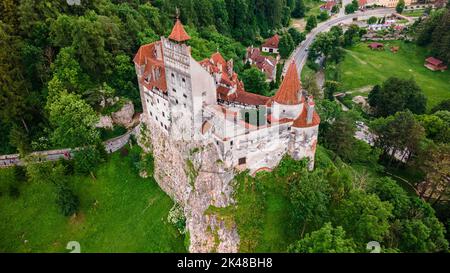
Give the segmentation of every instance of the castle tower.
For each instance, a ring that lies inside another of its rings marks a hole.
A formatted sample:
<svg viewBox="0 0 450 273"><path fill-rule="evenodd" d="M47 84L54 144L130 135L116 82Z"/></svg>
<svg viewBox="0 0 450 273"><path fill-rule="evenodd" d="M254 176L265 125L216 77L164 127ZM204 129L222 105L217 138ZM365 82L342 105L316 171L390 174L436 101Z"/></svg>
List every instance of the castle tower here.
<svg viewBox="0 0 450 273"><path fill-rule="evenodd" d="M299 116L303 108L302 105L304 101L301 90L302 89L295 62L293 61L290 65L287 72L285 77L279 89L272 99L272 117L278 120L284 118L294 119Z"/></svg>
<svg viewBox="0 0 450 273"><path fill-rule="evenodd" d="M213 79L208 72L201 67L191 56L190 48L186 43L190 38L179 19L177 19L171 33L167 39L163 37L161 39L163 45L164 59L163 57L166 72L167 92L168 92L171 121L171 137L187 140L194 140L200 132L202 121L202 110L203 104L211 104L216 103L216 91Z"/></svg>

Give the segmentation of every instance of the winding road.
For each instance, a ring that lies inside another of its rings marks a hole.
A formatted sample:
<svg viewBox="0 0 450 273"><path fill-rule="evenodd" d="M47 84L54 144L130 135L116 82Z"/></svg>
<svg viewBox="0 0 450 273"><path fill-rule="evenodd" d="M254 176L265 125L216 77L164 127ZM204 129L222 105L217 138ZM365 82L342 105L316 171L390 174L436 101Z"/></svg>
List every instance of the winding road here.
<svg viewBox="0 0 450 273"><path fill-rule="evenodd" d="M362 11L358 11L352 14L344 14L343 8L341 8L340 12L332 17L328 20L321 23L309 33L307 34L306 38L294 51L289 58L285 63L283 70L283 75L285 74L291 61L294 60L296 63L299 75L300 76L302 69L306 62L308 55L308 49L314 40L317 35L322 32L329 30L331 27L347 21L351 21L355 18L359 19L366 19L372 16L381 17L386 15L390 15L395 13L395 9L391 8L381 8Z"/></svg>

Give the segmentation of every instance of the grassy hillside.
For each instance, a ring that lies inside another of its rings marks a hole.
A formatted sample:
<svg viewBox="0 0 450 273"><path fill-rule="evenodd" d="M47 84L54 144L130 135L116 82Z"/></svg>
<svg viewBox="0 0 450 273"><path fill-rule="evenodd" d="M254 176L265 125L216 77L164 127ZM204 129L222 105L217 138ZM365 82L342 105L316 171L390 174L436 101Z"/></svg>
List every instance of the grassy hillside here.
<svg viewBox="0 0 450 273"><path fill-rule="evenodd" d="M40 181L33 183L25 182L20 185L20 196L16 198L10 197L7 191L7 184L13 182L13 169L0 169L0 188L3 193L0 197L0 252L69 252L65 249L68 241L78 241L81 245L81 252L186 252L182 238L174 227L167 223L167 214L173 204L172 200L161 190L153 179L143 179L138 176L131 159L131 154L125 158L116 152L108 162L100 166L96 174L96 179L89 177L71 177L71 184L80 198L81 206L80 211L76 217L64 217L60 212L55 202L56 194L54 186L48 182Z"/></svg>
<svg viewBox="0 0 450 273"><path fill-rule="evenodd" d="M379 51L374 51L368 48L368 43L359 43L348 50L344 60L340 65L342 77L342 86L344 91L348 91L364 87L370 85L380 84L389 77L394 76L404 78L413 78L423 90L428 99L428 108L432 107L441 101L450 98L450 71L440 72L433 72L424 67L424 60L429 56L425 49L414 44L400 41L389 41L384 43L386 49ZM400 46L399 51L395 54L389 50L391 46Z"/></svg>

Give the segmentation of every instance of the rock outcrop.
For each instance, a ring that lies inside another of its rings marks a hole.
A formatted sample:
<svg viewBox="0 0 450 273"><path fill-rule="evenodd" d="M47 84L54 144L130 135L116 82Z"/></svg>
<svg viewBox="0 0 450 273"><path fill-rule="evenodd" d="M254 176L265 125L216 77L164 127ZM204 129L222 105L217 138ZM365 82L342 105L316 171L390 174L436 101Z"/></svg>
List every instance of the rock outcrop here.
<svg viewBox="0 0 450 273"><path fill-rule="evenodd" d="M111 117L109 116L101 116L98 123L96 125L97 128L113 129L113 121Z"/></svg>
<svg viewBox="0 0 450 273"><path fill-rule="evenodd" d="M112 119L115 124L121 125L127 128L131 127L133 124L133 117L135 113L133 104L131 101L127 101L122 107L119 111L112 113Z"/></svg>
<svg viewBox="0 0 450 273"><path fill-rule="evenodd" d="M145 132L141 134L139 142L144 149L153 153L155 160L154 178L162 189L177 202L183 206L186 219L186 225L190 240L189 252L238 252L239 238L234 221L225 223L224 219L213 213L206 213L209 207L222 208L233 206L235 202L232 197L233 188L231 184L234 176L233 170L228 170L223 167L213 144L204 142L172 140L158 126L147 123ZM142 122L146 121L151 120L143 118Z"/></svg>

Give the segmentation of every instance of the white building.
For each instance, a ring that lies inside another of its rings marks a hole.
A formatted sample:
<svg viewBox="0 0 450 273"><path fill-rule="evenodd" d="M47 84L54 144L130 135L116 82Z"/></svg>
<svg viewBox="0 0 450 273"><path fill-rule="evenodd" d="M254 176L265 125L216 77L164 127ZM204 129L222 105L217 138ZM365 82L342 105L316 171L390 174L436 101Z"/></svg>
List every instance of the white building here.
<svg viewBox="0 0 450 273"><path fill-rule="evenodd" d="M227 167L234 167L241 170L248 169L253 173L262 170L270 170L277 166L282 157L287 153L296 159L309 158L309 168L313 168L320 119L314 108L313 98L305 95L302 90L295 63L291 64L277 93L271 98L247 92L233 69L233 60L225 61L219 52L200 62L195 61L190 54L190 48L185 42L190 39L178 19L170 36L159 41L141 47L134 59L140 90L145 119L153 127L149 130L162 130L168 138L187 141L192 140L215 144L220 158Z"/></svg>

